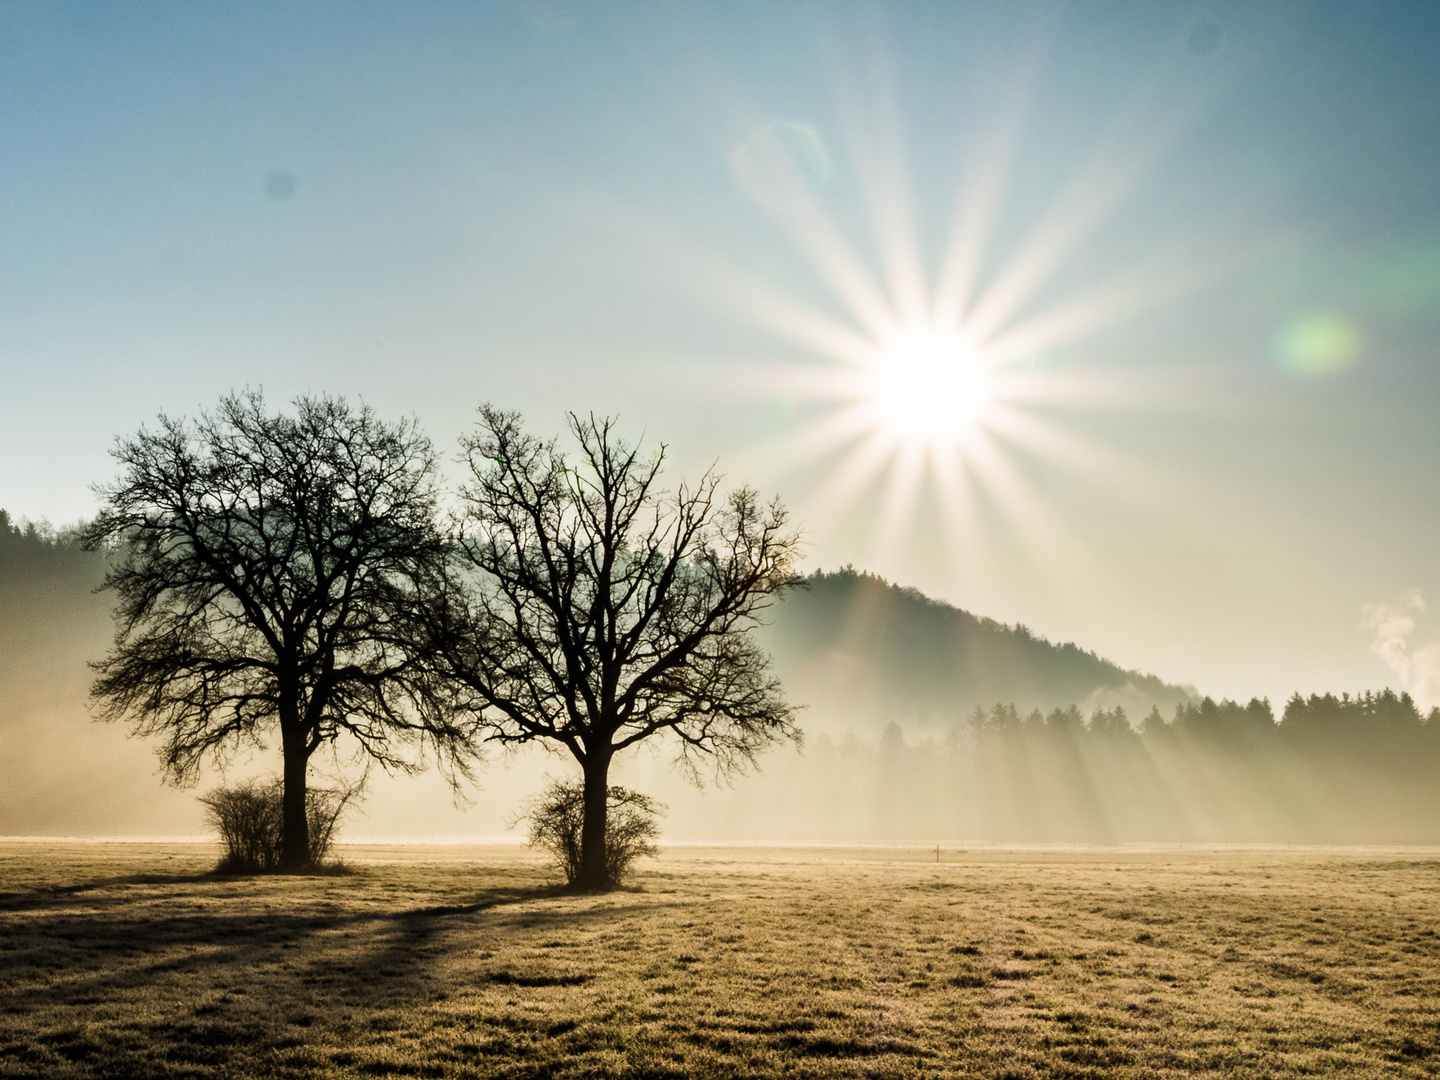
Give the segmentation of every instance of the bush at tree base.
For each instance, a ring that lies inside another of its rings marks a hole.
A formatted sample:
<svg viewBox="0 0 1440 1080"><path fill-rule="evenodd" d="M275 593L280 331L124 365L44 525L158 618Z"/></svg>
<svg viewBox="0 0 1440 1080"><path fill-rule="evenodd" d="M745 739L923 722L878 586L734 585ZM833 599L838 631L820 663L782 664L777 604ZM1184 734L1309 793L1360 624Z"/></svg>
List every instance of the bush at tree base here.
<svg viewBox="0 0 1440 1080"><path fill-rule="evenodd" d="M563 781L551 779L543 791L530 802L520 818L529 822L527 843L550 853L565 876L568 885L574 885L581 875L581 832L584 816L584 785L580 780ZM654 842L659 834L658 816L664 813L665 805L643 794L618 786L610 786L607 799L606 865L609 882L618 885L637 857L658 856L659 850Z"/></svg>
<svg viewBox="0 0 1440 1080"><path fill-rule="evenodd" d="M266 780L248 780L215 789L200 798L207 809L206 822L219 833L224 854L216 870L223 873L272 873L279 869L283 842L283 782L279 777ZM318 867L329 853L335 839L342 810L361 791L358 785L341 789L309 788L305 794L309 833L309 864Z"/></svg>

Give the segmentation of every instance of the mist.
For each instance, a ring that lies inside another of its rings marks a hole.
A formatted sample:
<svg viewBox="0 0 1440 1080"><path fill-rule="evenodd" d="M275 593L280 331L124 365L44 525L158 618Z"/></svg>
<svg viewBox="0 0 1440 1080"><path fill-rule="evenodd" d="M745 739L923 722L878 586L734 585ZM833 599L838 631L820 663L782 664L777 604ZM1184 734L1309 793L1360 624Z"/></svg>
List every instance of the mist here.
<svg viewBox="0 0 1440 1080"><path fill-rule="evenodd" d="M640 747L617 759L613 780L665 802L664 837L670 843L1432 843L1440 841L1440 794L1431 781L1440 760L1440 724L1406 693L1295 697L1278 712L1267 702L1215 702L1194 690L1117 666L1072 643L1054 645L1027 628L1003 625L849 568L815 575L774 610L762 636L807 732L803 747L770 750L750 775L688 777L675 766L671 746ZM104 564L65 531L0 519L0 836L199 836L206 831L197 795L224 780L277 772L279 747L253 748L204 773L193 791L163 784L152 748L115 724L93 722L87 703L92 661L104 655L113 633L108 597L95 592ZM336 757L315 759L316 783L366 781L366 797L345 824L344 839L438 841L524 838L523 806L548 776L569 777L575 769L569 758L536 748L486 753L474 783L454 792L433 769L414 777L362 769L341 745ZM1390 641L1414 632L1405 611L1388 610L1374 625Z"/></svg>

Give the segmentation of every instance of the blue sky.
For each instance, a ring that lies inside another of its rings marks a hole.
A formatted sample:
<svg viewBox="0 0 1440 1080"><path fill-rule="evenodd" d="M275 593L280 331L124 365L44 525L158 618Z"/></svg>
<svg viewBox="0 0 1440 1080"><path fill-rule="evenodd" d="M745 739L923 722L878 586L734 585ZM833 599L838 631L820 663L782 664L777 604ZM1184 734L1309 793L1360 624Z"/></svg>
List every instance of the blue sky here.
<svg viewBox="0 0 1440 1080"><path fill-rule="evenodd" d="M484 399L523 410L537 432L559 431L566 408L619 413L628 431L670 445L677 478L709 466L783 496L807 530L812 568L852 562L954 602L1214 693L1235 696L1390 685L1440 694L1440 668L1426 649L1439 638L1440 536L1440 9L1428 4L612 4L537 0L511 4L0 4L0 507L65 523L94 512L90 484L110 477L109 445L159 412L192 413L231 389L261 385L274 402L316 391L363 397L387 415L413 414L448 448ZM865 336L856 273L904 310L905 287L932 299L964 206L978 225L973 294L1005 299L1011 325L1035 331L1006 363L1027 380L1009 419L979 409L984 452L928 444L906 473L904 421L839 437L828 427L855 373L796 319ZM941 484L945 453L964 484Z"/></svg>

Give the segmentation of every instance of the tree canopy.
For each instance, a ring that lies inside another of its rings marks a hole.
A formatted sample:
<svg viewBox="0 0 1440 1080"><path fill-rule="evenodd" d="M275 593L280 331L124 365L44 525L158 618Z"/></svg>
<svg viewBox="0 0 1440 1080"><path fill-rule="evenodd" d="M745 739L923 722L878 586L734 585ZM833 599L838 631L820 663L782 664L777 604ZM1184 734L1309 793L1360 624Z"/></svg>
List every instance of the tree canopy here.
<svg viewBox="0 0 1440 1080"><path fill-rule="evenodd" d="M471 477L460 493L454 562L442 603L431 610L429 645L492 739L508 743L544 740L573 754L586 778L580 885L593 888L610 885L604 858L608 769L615 754L650 738L669 737L683 765L696 774L706 765L721 774L753 763L759 750L779 740L799 740L792 710L750 632L773 599L800 582L793 568L800 543L778 501L764 506L749 487L723 494L713 472L669 492L659 486L665 447L648 456L619 437L611 420L570 415L569 428L579 452L572 462L558 446L524 433L517 415L482 406L478 432L462 442Z"/></svg>
<svg viewBox="0 0 1440 1080"><path fill-rule="evenodd" d="M365 758L389 768L413 768L407 746L427 743L450 766L464 772L464 740L401 634L402 616L445 549L436 526L435 456L412 421L385 424L369 409L329 397L297 399L293 415L268 412L259 392L223 398L215 411L191 422L160 415L158 427L119 441L113 453L122 469L116 482L98 489L104 509L83 534L87 545L114 549L104 586L118 595L115 647L99 665L93 693L105 718L130 720L137 734L163 737L159 755L171 780L187 783L207 757L221 760L278 726L284 761L284 868L299 869L309 859L305 799L308 762L317 750L346 736Z"/></svg>

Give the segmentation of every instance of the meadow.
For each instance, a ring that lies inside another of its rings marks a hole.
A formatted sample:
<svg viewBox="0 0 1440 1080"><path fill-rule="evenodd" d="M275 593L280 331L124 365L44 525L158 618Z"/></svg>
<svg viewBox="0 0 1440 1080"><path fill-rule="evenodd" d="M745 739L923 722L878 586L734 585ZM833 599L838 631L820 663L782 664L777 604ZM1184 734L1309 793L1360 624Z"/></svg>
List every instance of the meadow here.
<svg viewBox="0 0 1440 1080"><path fill-rule="evenodd" d="M1430 849L941 849L860 849L670 848L640 868L630 889L605 895L564 895L540 859L521 847L341 846L348 873L308 877L223 878L210 875L217 851L203 844L0 841L0 1076L871 1077L1437 1076L1440 1068L1440 852Z"/></svg>

